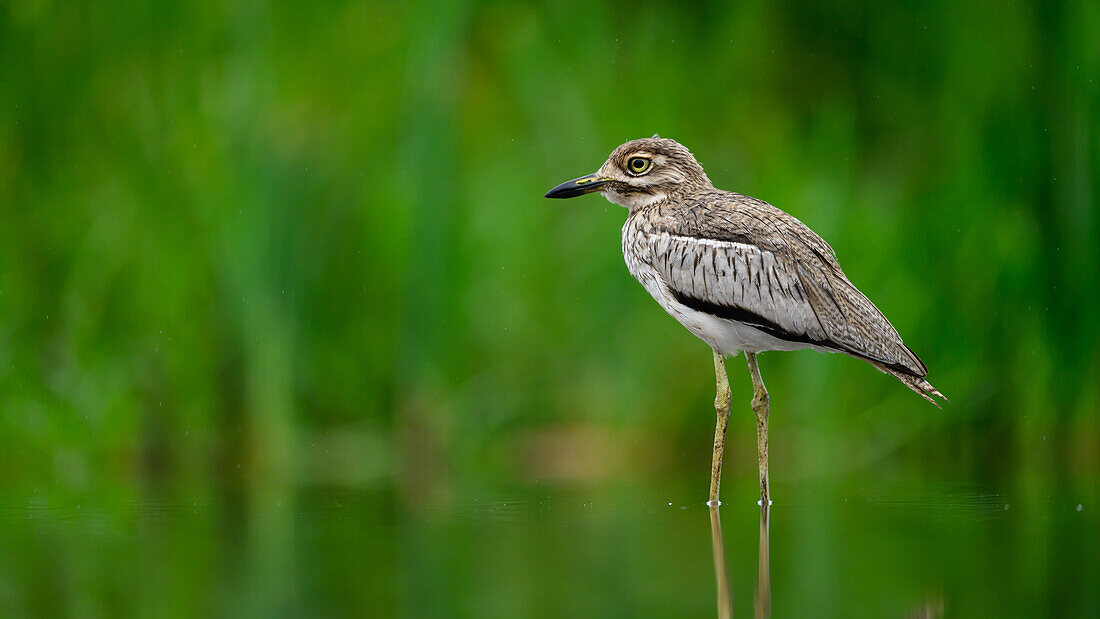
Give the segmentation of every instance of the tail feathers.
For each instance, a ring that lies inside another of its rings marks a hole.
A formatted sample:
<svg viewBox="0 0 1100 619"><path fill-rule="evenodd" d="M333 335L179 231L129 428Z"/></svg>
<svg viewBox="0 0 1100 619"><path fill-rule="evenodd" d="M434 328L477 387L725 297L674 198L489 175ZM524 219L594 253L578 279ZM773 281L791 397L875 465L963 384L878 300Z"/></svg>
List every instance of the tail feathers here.
<svg viewBox="0 0 1100 619"><path fill-rule="evenodd" d="M872 361L871 363L883 372L894 377L922 397L938 407L941 405L932 397L935 396L940 398L949 403L948 398L941 393L930 384L925 378L907 374L888 366Z"/></svg>

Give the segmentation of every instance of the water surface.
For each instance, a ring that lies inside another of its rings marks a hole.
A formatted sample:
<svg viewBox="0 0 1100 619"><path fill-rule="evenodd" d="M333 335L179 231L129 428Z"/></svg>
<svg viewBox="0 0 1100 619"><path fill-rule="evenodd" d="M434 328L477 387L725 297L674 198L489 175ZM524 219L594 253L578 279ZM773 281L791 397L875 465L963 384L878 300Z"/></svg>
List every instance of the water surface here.
<svg viewBox="0 0 1100 619"><path fill-rule="evenodd" d="M478 480L485 487L427 491L419 496L394 483L356 489L272 483L192 496L176 489L172 497L73 495L47 489L5 497L0 515L0 601L9 613L90 615L126 613L184 615L198 614L392 616L400 617L721 616L852 616L1095 616L1099 601L1095 495L1074 490L1070 481L1053 482L1029 494L970 484L904 483L868 473L865 478L826 478L776 485L776 502L765 516L753 500L748 476L733 476L724 489L725 504L712 512L694 480L614 480L583 484Z"/></svg>

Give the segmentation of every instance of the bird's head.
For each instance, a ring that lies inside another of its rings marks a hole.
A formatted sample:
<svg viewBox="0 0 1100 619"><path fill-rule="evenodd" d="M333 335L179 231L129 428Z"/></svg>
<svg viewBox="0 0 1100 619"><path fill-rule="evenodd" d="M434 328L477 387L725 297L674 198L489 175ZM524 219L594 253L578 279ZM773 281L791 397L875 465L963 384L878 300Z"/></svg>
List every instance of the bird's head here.
<svg viewBox="0 0 1100 619"><path fill-rule="evenodd" d="M553 188L545 196L549 198L569 198L597 191L601 192L609 201L634 210L665 199L670 195L713 186L702 167L686 147L672 139L654 137L629 141L616 148L597 172L568 181Z"/></svg>

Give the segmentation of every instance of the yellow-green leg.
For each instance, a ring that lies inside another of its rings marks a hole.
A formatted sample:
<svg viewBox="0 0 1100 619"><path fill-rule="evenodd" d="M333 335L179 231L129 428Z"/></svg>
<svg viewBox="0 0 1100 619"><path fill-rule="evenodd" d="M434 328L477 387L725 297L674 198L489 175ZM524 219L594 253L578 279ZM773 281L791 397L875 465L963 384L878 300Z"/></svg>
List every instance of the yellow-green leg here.
<svg viewBox="0 0 1100 619"><path fill-rule="evenodd" d="M753 384L754 392L752 407L756 416L757 426L758 457L761 505L771 505L768 468L768 432L769 396L760 375L756 354L746 352L745 354Z"/></svg>
<svg viewBox="0 0 1100 619"><path fill-rule="evenodd" d="M708 504L714 506L719 504L719 490L727 424L730 412L731 400L731 393L725 369L723 355L714 349L714 360L716 380L716 396L714 404L717 416L712 459L712 471Z"/></svg>

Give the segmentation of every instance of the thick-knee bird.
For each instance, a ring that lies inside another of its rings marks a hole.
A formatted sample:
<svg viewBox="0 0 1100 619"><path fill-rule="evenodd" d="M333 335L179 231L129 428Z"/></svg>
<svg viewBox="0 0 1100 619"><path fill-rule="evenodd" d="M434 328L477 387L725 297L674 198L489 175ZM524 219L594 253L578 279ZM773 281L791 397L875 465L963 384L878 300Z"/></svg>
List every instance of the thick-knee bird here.
<svg viewBox="0 0 1100 619"><path fill-rule="evenodd" d="M770 400L760 375L756 354L765 351L786 351L809 348L822 352L839 352L864 360L895 378L935 405L933 396L947 399L926 380L927 367L906 345L886 317L844 276L831 246L799 220L762 200L715 188L690 151L678 142L656 136L630 141L616 148L597 172L562 183L545 194L549 198L569 198L596 191L630 211L622 230L622 251L629 271L667 312L712 348L717 387L715 403L717 419L713 449L709 503L717 504L731 394L723 358L744 351L754 387L752 407L756 415L761 503L770 503L767 426Z"/></svg>

